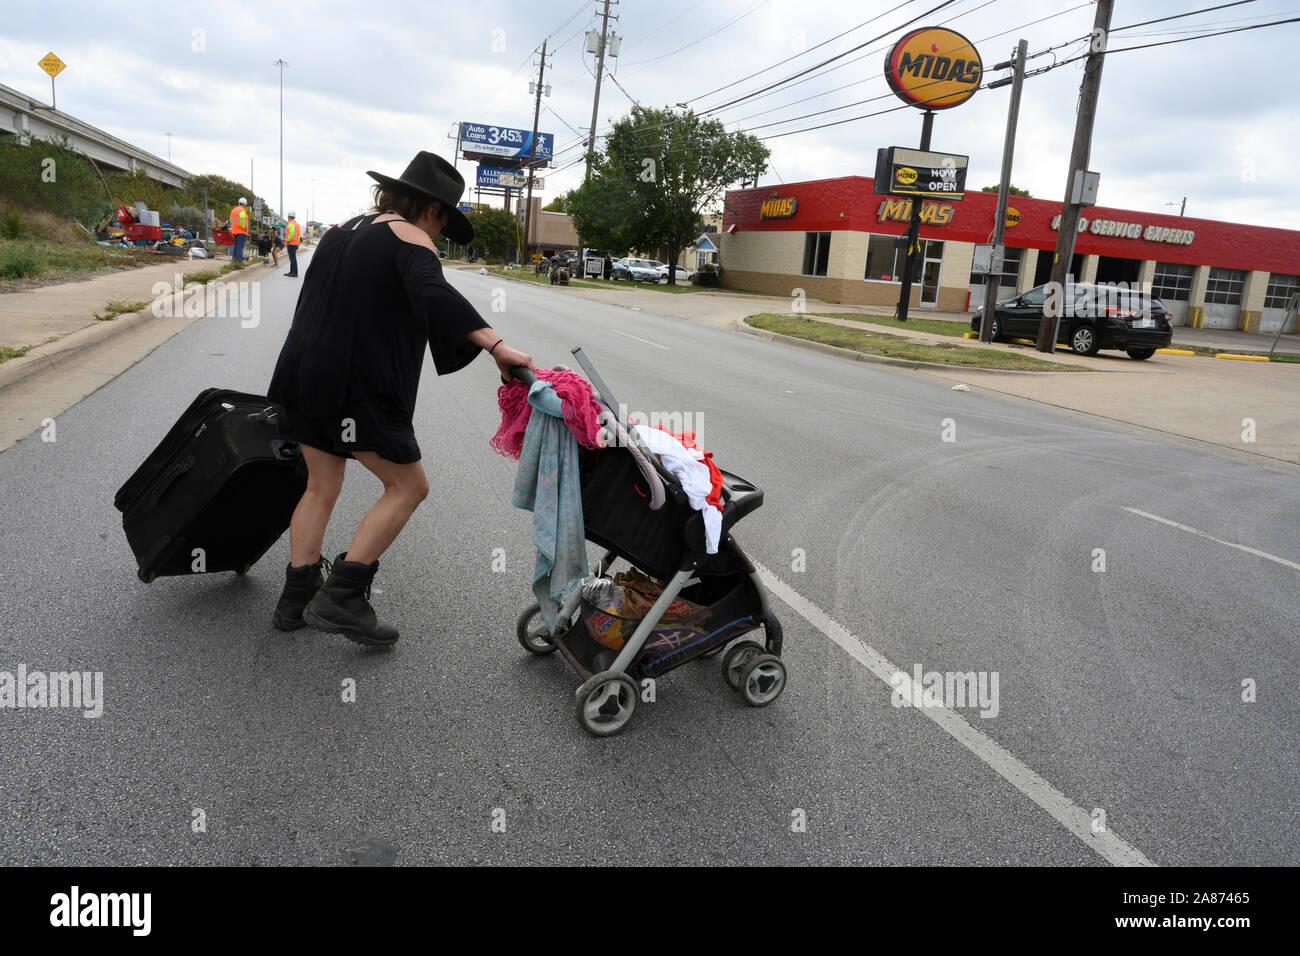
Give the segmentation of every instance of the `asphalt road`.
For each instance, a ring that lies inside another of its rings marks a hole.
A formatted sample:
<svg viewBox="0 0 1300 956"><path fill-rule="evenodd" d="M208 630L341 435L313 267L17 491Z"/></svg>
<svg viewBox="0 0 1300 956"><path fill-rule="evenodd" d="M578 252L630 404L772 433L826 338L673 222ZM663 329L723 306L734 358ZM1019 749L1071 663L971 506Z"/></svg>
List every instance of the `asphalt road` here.
<svg viewBox="0 0 1300 956"><path fill-rule="evenodd" d="M632 410L692 413L700 440L722 466L765 487L766 505L736 528L736 537L775 579L791 683L771 708L749 709L723 684L716 659L666 674L621 737L593 740L573 720L574 679L558 657L533 659L515 643L513 619L530 598L530 516L509 506L515 466L487 445L497 423L494 368L484 359L445 379L427 369L416 422L434 492L381 563L374 602L404 633L392 653L367 653L340 637L271 629L288 538L243 579L227 574L139 583L111 497L202 386L265 390L299 286L277 275L264 279L258 327L212 316L196 323L57 419L57 441L32 436L0 455L0 500L5 501L0 669L103 671L105 708L98 720L67 710L0 710L0 864L695 863L1011 864L1295 864L1299 852L1300 630L1300 495L1293 471L1241 462L1145 433L1023 402L961 392L917 373L835 359L689 323L465 272L451 278L507 338L543 364L565 363L578 343ZM997 672L998 713L895 707L881 672L922 670ZM341 551L379 485L353 464L326 543ZM1126 506L1200 531L1212 538L1124 510ZM357 681L356 703L341 700L347 678ZM505 549L506 571L492 571L496 548ZM1106 571L1094 571L1094 549L1105 549Z"/></svg>

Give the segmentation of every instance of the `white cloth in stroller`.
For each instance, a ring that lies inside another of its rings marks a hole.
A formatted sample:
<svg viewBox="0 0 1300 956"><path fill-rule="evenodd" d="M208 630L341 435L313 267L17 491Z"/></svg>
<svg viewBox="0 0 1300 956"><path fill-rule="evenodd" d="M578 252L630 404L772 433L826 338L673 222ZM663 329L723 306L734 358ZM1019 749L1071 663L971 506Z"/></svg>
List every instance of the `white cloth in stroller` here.
<svg viewBox="0 0 1300 956"><path fill-rule="evenodd" d="M712 491L712 481L710 471L704 463L698 460L672 435L662 430L643 425L634 425L635 431L650 451L657 455L665 469L676 477L687 495L691 506L702 513L707 554L717 554L721 534L722 512L706 500Z"/></svg>

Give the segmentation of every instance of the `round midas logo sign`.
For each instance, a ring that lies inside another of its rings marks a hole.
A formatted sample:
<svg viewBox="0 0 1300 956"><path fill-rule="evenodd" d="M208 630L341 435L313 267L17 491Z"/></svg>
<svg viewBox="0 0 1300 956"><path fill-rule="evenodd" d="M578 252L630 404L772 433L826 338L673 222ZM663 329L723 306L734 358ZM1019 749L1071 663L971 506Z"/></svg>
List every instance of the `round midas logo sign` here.
<svg viewBox="0 0 1300 956"><path fill-rule="evenodd" d="M1021 213L1013 207L1007 206L1004 222L1005 227L1009 228L1018 225L1021 220Z"/></svg>
<svg viewBox="0 0 1300 956"><path fill-rule="evenodd" d="M903 185L911 185L916 182L918 175L916 171L909 167L900 167L895 174L896 181Z"/></svg>
<svg viewBox="0 0 1300 956"><path fill-rule="evenodd" d="M960 33L944 28L928 27L911 31L896 43L886 58L884 70L887 81L896 95L906 103L927 110L948 109L962 104L976 92L982 80L982 61L972 43Z"/></svg>

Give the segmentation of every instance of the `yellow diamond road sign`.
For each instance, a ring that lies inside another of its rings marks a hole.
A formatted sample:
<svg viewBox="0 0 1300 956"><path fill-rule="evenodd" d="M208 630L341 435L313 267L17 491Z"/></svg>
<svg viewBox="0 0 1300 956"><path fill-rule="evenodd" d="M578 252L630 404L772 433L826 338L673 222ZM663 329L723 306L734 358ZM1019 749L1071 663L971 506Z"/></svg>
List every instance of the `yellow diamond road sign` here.
<svg viewBox="0 0 1300 956"><path fill-rule="evenodd" d="M53 78L55 76L63 70L67 66L51 51L40 61L38 65Z"/></svg>

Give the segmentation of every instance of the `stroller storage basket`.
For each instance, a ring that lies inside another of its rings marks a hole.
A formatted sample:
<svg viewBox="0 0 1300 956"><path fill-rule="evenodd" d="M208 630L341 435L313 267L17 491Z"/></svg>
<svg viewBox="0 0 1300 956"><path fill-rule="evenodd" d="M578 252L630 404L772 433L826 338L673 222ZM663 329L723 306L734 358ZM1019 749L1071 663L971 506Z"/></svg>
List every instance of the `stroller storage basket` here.
<svg viewBox="0 0 1300 956"><path fill-rule="evenodd" d="M628 671L633 678L656 677L685 662L710 651L757 626L759 610L752 606L743 574L713 575L731 585L730 590L699 610L674 621L662 621L654 627ZM583 599L580 621L565 637L566 646L590 672L603 670L644 618L628 616L620 611L617 602L598 605ZM717 591L716 581L709 589Z"/></svg>

